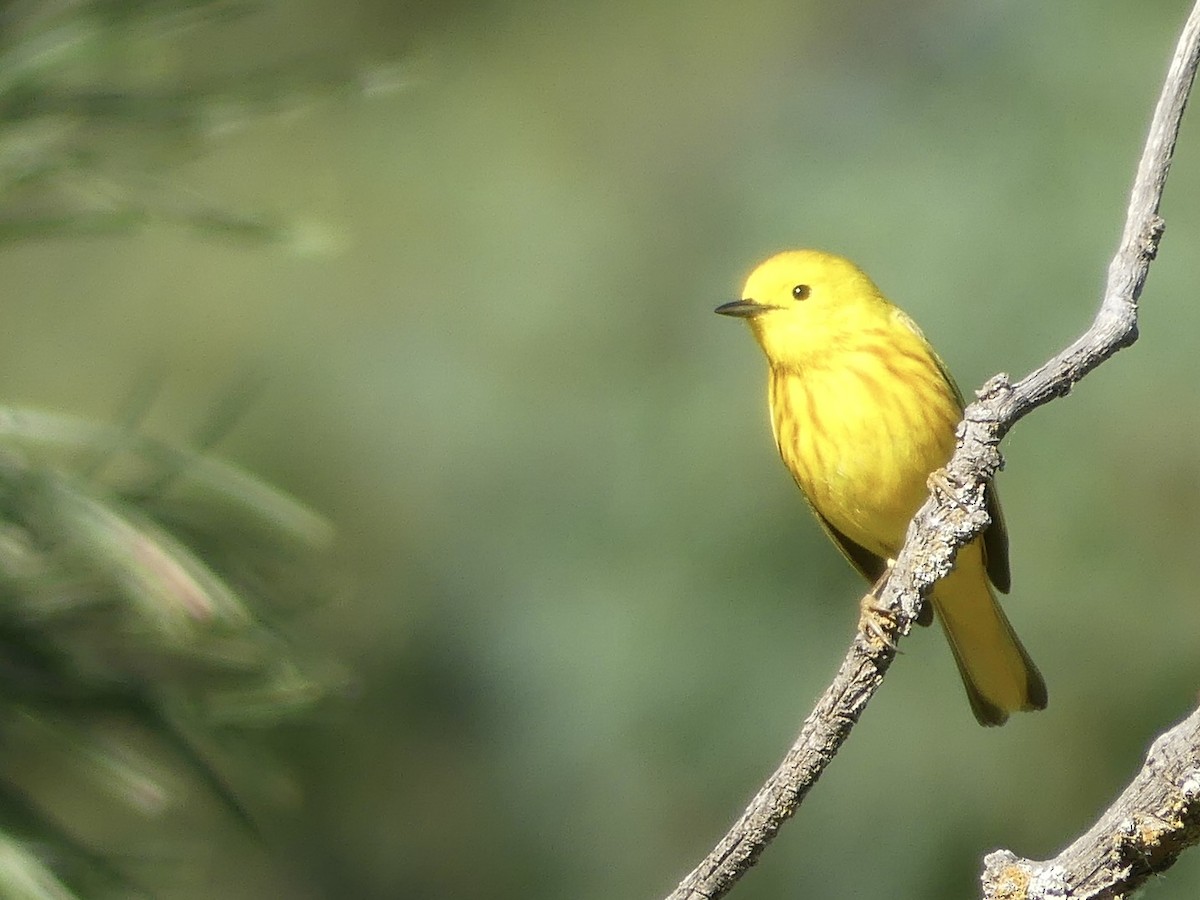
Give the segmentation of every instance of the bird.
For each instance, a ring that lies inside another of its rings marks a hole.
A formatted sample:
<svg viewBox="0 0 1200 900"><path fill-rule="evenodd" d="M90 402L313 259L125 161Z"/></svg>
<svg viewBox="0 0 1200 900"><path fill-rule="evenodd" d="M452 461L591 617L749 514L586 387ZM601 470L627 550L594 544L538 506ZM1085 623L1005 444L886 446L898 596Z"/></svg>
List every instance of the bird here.
<svg viewBox="0 0 1200 900"><path fill-rule="evenodd" d="M929 478L950 460L964 401L947 369L912 319L889 301L865 272L847 258L818 250L806 249L778 252L752 270L739 298L715 308L718 314L745 319L768 362L768 409L779 454L824 530L848 560L869 582L880 583L903 546L908 524L929 493ZM952 571L933 585L929 599L949 643L975 717L982 725L1002 725L1013 711L1045 709L1048 697L1045 682L997 601L996 593L1010 590L1008 537L995 486L986 484L986 506L991 522L984 532L958 551Z"/></svg>

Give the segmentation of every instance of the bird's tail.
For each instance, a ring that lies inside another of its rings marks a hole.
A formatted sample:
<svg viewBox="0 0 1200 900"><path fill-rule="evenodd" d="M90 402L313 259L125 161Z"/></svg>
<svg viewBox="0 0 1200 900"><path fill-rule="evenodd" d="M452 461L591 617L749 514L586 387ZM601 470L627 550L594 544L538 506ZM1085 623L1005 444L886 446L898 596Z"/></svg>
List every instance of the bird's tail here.
<svg viewBox="0 0 1200 900"><path fill-rule="evenodd" d="M1012 711L1044 709L1047 703L1047 691L1042 676L1017 637L995 597L985 574L980 545L977 541L961 549L955 570L934 586L932 600L954 655L976 718L983 725L1002 725Z"/></svg>

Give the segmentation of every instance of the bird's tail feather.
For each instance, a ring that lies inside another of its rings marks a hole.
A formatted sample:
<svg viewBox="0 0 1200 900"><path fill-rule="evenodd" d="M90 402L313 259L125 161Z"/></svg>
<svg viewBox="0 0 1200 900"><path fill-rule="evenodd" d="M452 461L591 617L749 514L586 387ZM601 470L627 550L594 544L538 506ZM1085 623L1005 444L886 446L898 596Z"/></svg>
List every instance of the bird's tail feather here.
<svg viewBox="0 0 1200 900"><path fill-rule="evenodd" d="M960 558L960 566L935 585L932 597L937 617L941 621L964 683L973 712L982 725L1001 725L1013 711L1044 709L1047 703L1047 689L1040 673L1016 635L981 571L976 572ZM965 550L969 553L976 548L970 544Z"/></svg>

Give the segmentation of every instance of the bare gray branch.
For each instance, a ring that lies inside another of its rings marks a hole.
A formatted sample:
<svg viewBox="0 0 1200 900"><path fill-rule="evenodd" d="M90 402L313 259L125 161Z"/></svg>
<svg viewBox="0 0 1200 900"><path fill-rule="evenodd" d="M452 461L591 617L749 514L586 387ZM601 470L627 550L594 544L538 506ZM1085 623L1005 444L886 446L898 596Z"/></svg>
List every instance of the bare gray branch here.
<svg viewBox="0 0 1200 900"><path fill-rule="evenodd" d="M1042 862L1020 859L1008 850L995 851L986 858L982 892L986 900L1102 900L1125 897L1153 874L1167 869L1184 849L1200 840L1200 709L1155 741L1139 774L1092 828L1052 860Z"/></svg>
<svg viewBox="0 0 1200 900"><path fill-rule="evenodd" d="M956 486L953 498L935 490L910 523L906 542L880 596L879 605L892 614L892 621L883 623L885 637L893 643L908 633L932 584L950 570L957 550L983 531L989 521L985 508L984 485L1001 467L999 443L1014 423L1038 407L1066 393L1090 371L1137 338L1137 303L1164 228L1158 212L1182 117L1200 58L1200 1L1184 27L1157 106L1136 175L1120 247L1110 265L1103 303L1088 331L1055 357L1013 385L1004 374L989 380L966 410L959 431L959 444L940 482ZM667 900L711 900L725 895L756 860L828 765L877 689L896 652L887 642L857 634L834 680L806 720L794 745L733 827L671 894ZM989 898L1047 897L1066 898L1116 897L1120 893L1071 893L1071 883L1061 883L1054 893L993 893ZM1122 811L1116 824L1149 822L1162 811L1176 808L1162 805ZM1153 872L1173 861L1174 853L1148 853L1137 871ZM1020 866L1054 866L1020 861L1014 856L991 855L988 861L1008 871ZM1190 844L1200 839L1200 829L1193 820L1178 832ZM1099 837L1086 847L1111 847ZM1196 743L1195 724L1189 734L1193 755ZM1142 846L1126 838L1115 838L1130 847ZM1195 794L1194 754L1191 792ZM1158 823L1185 818L1181 813ZM1094 857L1089 865L1102 868Z"/></svg>

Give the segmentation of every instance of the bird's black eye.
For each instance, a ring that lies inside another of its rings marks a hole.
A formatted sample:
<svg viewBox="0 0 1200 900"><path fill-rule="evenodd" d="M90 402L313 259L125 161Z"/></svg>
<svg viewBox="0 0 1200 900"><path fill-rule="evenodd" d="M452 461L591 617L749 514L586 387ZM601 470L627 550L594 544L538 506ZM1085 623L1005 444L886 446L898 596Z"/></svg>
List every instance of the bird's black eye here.
<svg viewBox="0 0 1200 900"><path fill-rule="evenodd" d="M797 300L805 300L810 296L811 290L811 286L804 284L798 284L792 288L792 296Z"/></svg>

